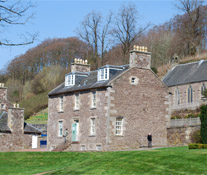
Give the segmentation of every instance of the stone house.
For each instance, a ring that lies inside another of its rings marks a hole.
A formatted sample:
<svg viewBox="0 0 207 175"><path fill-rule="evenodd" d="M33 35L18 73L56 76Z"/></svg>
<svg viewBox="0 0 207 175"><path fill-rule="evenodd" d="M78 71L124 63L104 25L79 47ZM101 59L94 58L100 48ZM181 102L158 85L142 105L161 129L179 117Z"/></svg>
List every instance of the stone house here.
<svg viewBox="0 0 207 175"><path fill-rule="evenodd" d="M0 114L0 151L5 151L18 150L32 147L32 137L41 134L40 130L39 130L32 126L24 122L24 109L20 108L19 109L19 104L14 106L9 103L7 99L7 88L2 84L0 84L0 101L1 105Z"/></svg>
<svg viewBox="0 0 207 175"><path fill-rule="evenodd" d="M135 46L133 50L130 52L129 65L116 66L110 65L106 65L94 71L90 71L90 65L85 61L77 58L71 66L71 72L65 75L65 81L60 85L49 93L48 116L48 150L56 149L60 145L64 143L65 138L69 143L67 150L77 151L100 150L108 151L111 150L119 150L136 149L147 145L147 134L152 132L153 138L153 146L167 146L167 126L170 117L168 88L163 83L153 72L150 68L151 57L151 53L147 52L146 48Z"/></svg>
<svg viewBox="0 0 207 175"><path fill-rule="evenodd" d="M170 99L171 103L171 108L172 112L177 110L188 109L193 109L191 110L198 108L201 104L205 103L206 99L204 98L203 93L205 90L207 86L207 60L201 60L199 61L185 64L181 64L174 67L169 71L163 79L163 81L169 88L170 93L171 95Z"/></svg>

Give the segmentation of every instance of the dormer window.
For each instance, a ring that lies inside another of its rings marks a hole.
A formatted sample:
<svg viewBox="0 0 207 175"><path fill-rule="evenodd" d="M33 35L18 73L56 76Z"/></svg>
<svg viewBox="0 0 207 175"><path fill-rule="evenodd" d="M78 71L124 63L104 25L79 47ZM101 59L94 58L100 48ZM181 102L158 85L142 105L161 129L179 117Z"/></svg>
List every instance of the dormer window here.
<svg viewBox="0 0 207 175"><path fill-rule="evenodd" d="M70 75L66 75L65 78L65 86L71 86L75 85L75 75L73 74L68 74Z"/></svg>
<svg viewBox="0 0 207 175"><path fill-rule="evenodd" d="M98 81L104 80L108 80L109 78L109 68L101 68L103 69L99 69L98 72Z"/></svg>

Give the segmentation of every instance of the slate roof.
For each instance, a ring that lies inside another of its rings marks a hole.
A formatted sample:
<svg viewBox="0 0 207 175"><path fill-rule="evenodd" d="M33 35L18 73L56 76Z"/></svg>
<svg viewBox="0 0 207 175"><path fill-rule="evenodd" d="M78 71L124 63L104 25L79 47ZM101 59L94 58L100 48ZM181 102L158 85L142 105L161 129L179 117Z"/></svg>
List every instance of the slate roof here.
<svg viewBox="0 0 207 175"><path fill-rule="evenodd" d="M8 114L9 113L5 112L0 111L0 132L11 132L11 131L7 124L8 120ZM40 130L36 128L31 125L24 122L24 133L39 134L41 134L41 131Z"/></svg>
<svg viewBox="0 0 207 175"><path fill-rule="evenodd" d="M51 96L66 93L71 92L84 90L97 88L106 87L110 85L108 83L122 73L126 71L129 67L129 65L117 66L107 65L100 68L103 68L108 67L114 69L113 71L110 71L109 78L109 80L101 81L97 81L97 76L98 70L93 71L86 73L89 75L87 76L78 76L79 72L75 72L76 76L75 80L75 84L74 86L70 86L66 87L64 82L54 89L47 95ZM114 70L116 69L123 69L121 70Z"/></svg>
<svg viewBox="0 0 207 175"><path fill-rule="evenodd" d="M167 73L167 75L163 78L163 82L168 86L173 86L186 84L200 82L207 81L207 60L201 60L201 61L190 63L185 64L181 64L176 66L171 70Z"/></svg>

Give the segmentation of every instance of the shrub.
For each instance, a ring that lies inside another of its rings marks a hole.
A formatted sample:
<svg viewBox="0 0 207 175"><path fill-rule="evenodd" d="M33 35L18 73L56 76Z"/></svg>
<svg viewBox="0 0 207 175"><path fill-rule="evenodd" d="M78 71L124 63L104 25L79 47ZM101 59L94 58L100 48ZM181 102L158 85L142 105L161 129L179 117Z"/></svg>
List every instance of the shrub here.
<svg viewBox="0 0 207 175"><path fill-rule="evenodd" d="M201 143L201 139L200 130L196 130L198 131L194 131L191 135L191 138L193 143Z"/></svg>
<svg viewBox="0 0 207 175"><path fill-rule="evenodd" d="M156 75L158 72L158 71L156 67L151 67L151 69Z"/></svg>
<svg viewBox="0 0 207 175"><path fill-rule="evenodd" d="M191 149L207 149L207 144L200 144L196 143L192 143L188 145L188 148Z"/></svg>
<svg viewBox="0 0 207 175"><path fill-rule="evenodd" d="M176 116L171 116L171 119L181 119L182 117L178 115L174 115Z"/></svg>
<svg viewBox="0 0 207 175"><path fill-rule="evenodd" d="M207 105L203 105L202 107L201 105L201 109L200 107L201 111L200 115L201 125L200 132L201 136L201 140L203 144L207 144Z"/></svg>
<svg viewBox="0 0 207 175"><path fill-rule="evenodd" d="M199 117L198 114L194 114L192 113L187 115L183 118L195 118Z"/></svg>

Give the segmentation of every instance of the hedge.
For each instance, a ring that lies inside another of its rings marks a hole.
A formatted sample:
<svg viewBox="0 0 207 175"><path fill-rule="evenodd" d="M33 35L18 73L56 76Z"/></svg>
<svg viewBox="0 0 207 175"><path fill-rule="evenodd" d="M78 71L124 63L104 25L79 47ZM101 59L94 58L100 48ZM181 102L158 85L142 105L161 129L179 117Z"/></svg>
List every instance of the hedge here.
<svg viewBox="0 0 207 175"><path fill-rule="evenodd" d="M189 144L188 147L190 149L207 149L207 144L193 143L191 144Z"/></svg>

